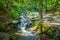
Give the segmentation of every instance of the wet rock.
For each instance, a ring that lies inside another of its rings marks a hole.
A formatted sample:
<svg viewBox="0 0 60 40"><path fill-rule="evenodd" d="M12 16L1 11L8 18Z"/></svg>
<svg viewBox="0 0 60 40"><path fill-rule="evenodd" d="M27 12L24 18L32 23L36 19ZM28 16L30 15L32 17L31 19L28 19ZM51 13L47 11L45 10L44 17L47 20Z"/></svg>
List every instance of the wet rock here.
<svg viewBox="0 0 60 40"><path fill-rule="evenodd" d="M18 23L20 21L16 20L12 20L12 23Z"/></svg>

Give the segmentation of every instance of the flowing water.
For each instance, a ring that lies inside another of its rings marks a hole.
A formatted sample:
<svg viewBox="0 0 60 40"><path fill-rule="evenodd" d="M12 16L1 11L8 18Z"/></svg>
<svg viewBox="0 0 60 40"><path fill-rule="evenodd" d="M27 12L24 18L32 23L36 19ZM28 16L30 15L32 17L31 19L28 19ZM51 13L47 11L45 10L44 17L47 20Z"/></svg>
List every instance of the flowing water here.
<svg viewBox="0 0 60 40"><path fill-rule="evenodd" d="M29 18L25 18L26 15L23 13L20 15L20 20L21 22L18 26L19 29L21 29L23 35L24 35L22 40L40 40L40 37L35 35L34 33L31 33L33 32L28 29L29 27L30 29L30 27L32 23L32 22ZM28 28L27 29L29 30L26 30L26 25L28 25Z"/></svg>

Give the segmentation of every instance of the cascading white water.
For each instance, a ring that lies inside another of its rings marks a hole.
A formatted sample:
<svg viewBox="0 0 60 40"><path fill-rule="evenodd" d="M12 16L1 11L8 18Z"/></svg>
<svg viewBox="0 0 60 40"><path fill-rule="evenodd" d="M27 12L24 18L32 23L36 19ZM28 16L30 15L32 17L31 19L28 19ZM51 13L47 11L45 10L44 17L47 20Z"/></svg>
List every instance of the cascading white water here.
<svg viewBox="0 0 60 40"><path fill-rule="evenodd" d="M23 13L20 15L20 21L22 22L18 25L18 28L20 28L22 32L22 34L25 36L25 39L24 40L38 40L38 39L40 40L40 38L36 36L35 38L35 34L31 32L33 32L25 29L26 25L30 25L32 22L30 19L27 18L25 18L26 15ZM28 27L30 27L28 26ZM30 37L30 36L32 36ZM31 39L30 39L31 38Z"/></svg>
<svg viewBox="0 0 60 40"><path fill-rule="evenodd" d="M25 14L23 12L20 16L20 20L21 22L19 26L19 27L21 30L23 34L28 35L30 34L33 35L30 31L26 31L25 26L26 28L27 23L29 25L32 23L31 20L30 20L27 18L25 18Z"/></svg>

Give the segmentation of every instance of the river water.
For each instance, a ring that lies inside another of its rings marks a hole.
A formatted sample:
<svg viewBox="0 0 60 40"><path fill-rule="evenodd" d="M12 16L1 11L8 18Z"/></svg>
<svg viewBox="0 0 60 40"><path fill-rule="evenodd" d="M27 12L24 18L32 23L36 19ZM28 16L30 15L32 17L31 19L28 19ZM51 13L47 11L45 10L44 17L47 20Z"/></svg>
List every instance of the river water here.
<svg viewBox="0 0 60 40"><path fill-rule="evenodd" d="M32 21L28 18L24 17L27 16L23 13L21 13L20 18L21 23L19 24L18 25L19 30L20 29L23 36L21 37L23 38L18 40L40 40L40 36L36 35L34 34L36 33L32 33L34 32L29 30L31 29L29 29L31 25L32 23ZM27 31L26 29L26 25L28 25L28 26L28 30Z"/></svg>

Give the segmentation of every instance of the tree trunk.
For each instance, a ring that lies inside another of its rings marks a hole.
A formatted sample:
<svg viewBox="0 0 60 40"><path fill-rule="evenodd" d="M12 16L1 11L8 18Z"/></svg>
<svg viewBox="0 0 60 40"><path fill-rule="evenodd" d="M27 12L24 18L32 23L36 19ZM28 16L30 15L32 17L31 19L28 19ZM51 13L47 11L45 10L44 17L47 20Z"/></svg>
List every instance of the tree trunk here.
<svg viewBox="0 0 60 40"><path fill-rule="evenodd" d="M42 10L42 6L40 6L39 9L39 13L40 17L39 15L40 20L40 24L41 34L42 32L43 22L42 18L43 20L43 14L42 16L43 11Z"/></svg>
<svg viewBox="0 0 60 40"><path fill-rule="evenodd" d="M39 6L39 14L40 15L39 18L40 18L40 30L41 30L41 33L39 35L40 35L40 38L42 40L44 39L45 40L45 38L43 38L42 30L43 31L42 28L43 28L43 0L40 1L40 6ZM42 38L43 38L43 39Z"/></svg>

